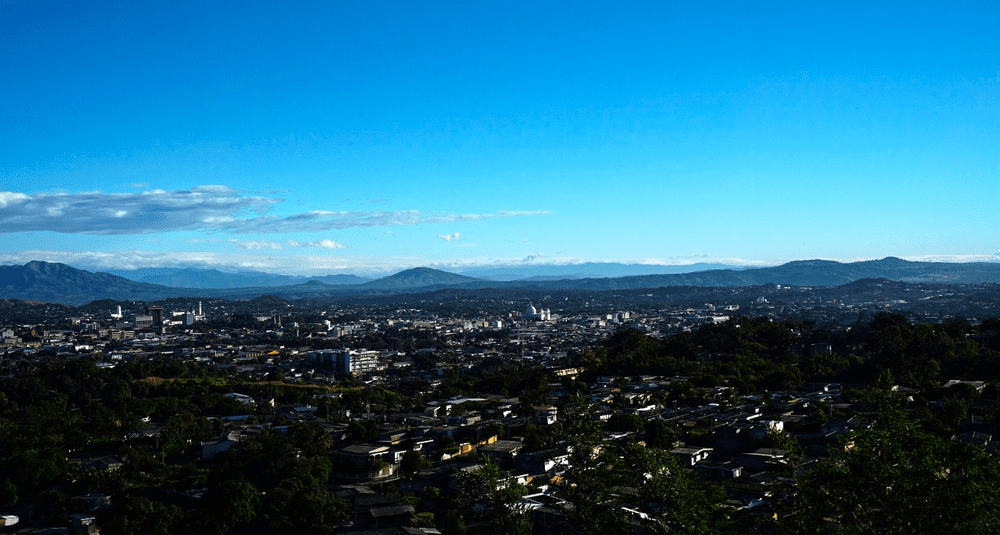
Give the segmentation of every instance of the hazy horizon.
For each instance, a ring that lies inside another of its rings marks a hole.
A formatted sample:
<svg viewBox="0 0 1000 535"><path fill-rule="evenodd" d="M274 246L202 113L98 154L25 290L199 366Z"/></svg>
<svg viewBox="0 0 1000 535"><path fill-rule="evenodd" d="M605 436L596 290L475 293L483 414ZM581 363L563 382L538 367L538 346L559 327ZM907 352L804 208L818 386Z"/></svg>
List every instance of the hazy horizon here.
<svg viewBox="0 0 1000 535"><path fill-rule="evenodd" d="M105 272L128 277L130 273L151 272L158 270L171 271L191 270L197 272L215 270L226 275L246 275L255 274L306 279L319 277L348 275L371 279L379 278L419 268L428 268L491 280L519 280L527 278L547 277L563 274L568 278L593 277L619 277L652 274L679 274L713 270L740 270L781 266L791 262L814 261L831 261L845 264L882 260L893 257L870 259L841 260L829 259L801 259L772 264L730 264L708 263L675 264L598 262L485 265L457 267L449 266L411 266L373 270L343 271L305 274L292 272L272 271L229 266L169 265L134 267L90 265L84 263L64 263L74 268L94 272ZM965 258L937 258L911 259L901 259L916 262L958 263L974 263L979 262L1000 263L996 258L975 259ZM643 273L611 273L616 268L642 268ZM11 261L4 261L0 265L22 265ZM31 261L48 261L37 259Z"/></svg>
<svg viewBox="0 0 1000 535"><path fill-rule="evenodd" d="M702 263L760 267L813 258L849 262L889 257L928 261L1000 261L1000 209L1000 33L993 28L1000 6L988 2L941 5L847 3L683 4L656 2L587 6L569 2L535 3L263 3L77 4L43 0L14 4L0 16L0 42L7 84L0 156L0 263L52 261L90 270L184 267L311 276L344 273L375 277L422 265L457 273L475 268L580 264L590 262L677 266Z"/></svg>

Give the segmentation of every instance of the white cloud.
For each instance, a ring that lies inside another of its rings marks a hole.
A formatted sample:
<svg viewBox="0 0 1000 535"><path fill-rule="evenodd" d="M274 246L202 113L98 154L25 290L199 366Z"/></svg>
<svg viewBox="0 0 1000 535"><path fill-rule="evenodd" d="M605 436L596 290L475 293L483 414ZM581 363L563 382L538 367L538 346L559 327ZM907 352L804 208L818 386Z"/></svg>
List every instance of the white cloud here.
<svg viewBox="0 0 1000 535"><path fill-rule="evenodd" d="M458 232L451 234L439 235L438 238L449 242L454 241L458 241L462 239L462 236Z"/></svg>
<svg viewBox="0 0 1000 535"><path fill-rule="evenodd" d="M29 199L29 196L21 193L0 191L0 208L4 208L11 204L17 204Z"/></svg>
<svg viewBox="0 0 1000 535"><path fill-rule="evenodd" d="M112 271L154 267L182 267L236 271L251 270L294 275L322 275L336 273L348 273L385 275L416 266L428 266L433 263L430 259L406 256L387 257L377 256L334 256L327 254L306 255L268 254L257 251L233 251L225 252L203 251L161 251L139 250L94 251L26 250L4 253L0 263L10 265L21 265L33 260L65 263L81 269L92 271Z"/></svg>
<svg viewBox="0 0 1000 535"><path fill-rule="evenodd" d="M283 249L283 245L280 243L268 241L246 241L234 239L231 239L227 242L234 244L237 248L250 250L263 249L279 250Z"/></svg>
<svg viewBox="0 0 1000 535"><path fill-rule="evenodd" d="M327 249L344 249L348 247L346 245L329 239L324 239L322 240L306 243L305 246L310 247L315 247Z"/></svg>
<svg viewBox="0 0 1000 535"><path fill-rule="evenodd" d="M512 217L543 214L547 212L501 212L490 214L459 214L443 212L426 212L415 210L383 212L377 211L341 211L337 212L316 210L284 217L266 216L255 218L237 220L226 224L219 225L219 229L236 233L273 233L296 232L319 232L364 227L388 227L473 221L505 217Z"/></svg>
<svg viewBox="0 0 1000 535"><path fill-rule="evenodd" d="M305 243L294 240L288 240L287 243L290 247L309 247L329 249L346 249L348 245L328 239L314 241Z"/></svg>
<svg viewBox="0 0 1000 535"><path fill-rule="evenodd" d="M251 209L268 207L279 202L280 199L243 195L229 187L208 185L184 190L169 191L156 189L133 193L112 193L88 192L71 194L61 193L45 193L30 195L6 192L0 195L0 202L6 210L0 211L0 232L48 231L72 234L118 235L215 228L229 224Z"/></svg>
<svg viewBox="0 0 1000 535"><path fill-rule="evenodd" d="M234 233L263 233L316 232L363 227L387 227L471 221L505 217L516 217L545 214L547 212L509 211L481 214L462 214L413 210L397 211L342 211L314 210L283 217L267 214L282 198L245 194L226 186L204 185L184 190L153 189L134 193L43 193L30 195L16 192L0 192L0 233L43 231L73 234L120 235L177 231L212 230Z"/></svg>
<svg viewBox="0 0 1000 535"><path fill-rule="evenodd" d="M993 255L976 254L962 255L927 255L901 256L901 259L918 262L933 262L950 263L985 262L996 262L1000 252ZM865 258L865 260L874 260Z"/></svg>

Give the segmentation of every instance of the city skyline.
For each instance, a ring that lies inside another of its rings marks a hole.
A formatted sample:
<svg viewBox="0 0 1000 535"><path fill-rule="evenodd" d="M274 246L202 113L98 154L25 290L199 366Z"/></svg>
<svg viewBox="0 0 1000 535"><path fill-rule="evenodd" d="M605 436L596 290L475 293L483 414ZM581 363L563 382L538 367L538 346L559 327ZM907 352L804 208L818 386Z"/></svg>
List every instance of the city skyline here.
<svg viewBox="0 0 1000 535"><path fill-rule="evenodd" d="M7 3L0 17L6 100L0 139L0 262L43 260L99 270L166 266L250 270L301 275L389 273L420 265L449 270L522 264L601 262L761 266L814 258L849 261L895 256L910 260L1000 261L1000 211L994 205L1000 189L1000 37L992 26L1000 8L987 2L960 5L835 3L746 5L637 3L601 7L566 3L308 3L278 7L265 3L134 5L117 2L89 5L42 1Z"/></svg>

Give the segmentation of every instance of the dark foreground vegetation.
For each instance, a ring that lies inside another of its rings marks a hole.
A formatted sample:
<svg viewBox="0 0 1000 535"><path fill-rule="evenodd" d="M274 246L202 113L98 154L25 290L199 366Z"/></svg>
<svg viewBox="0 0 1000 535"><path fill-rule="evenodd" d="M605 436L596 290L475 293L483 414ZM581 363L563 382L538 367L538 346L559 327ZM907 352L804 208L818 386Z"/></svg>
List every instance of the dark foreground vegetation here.
<svg viewBox="0 0 1000 535"><path fill-rule="evenodd" d="M470 368L443 368L435 389L416 377L401 377L377 387L346 378L331 387L255 380L222 366L170 357L131 360L105 368L103 355L21 358L0 381L0 513L20 515L23 526L67 526L82 514L93 514L101 533L338 533L356 529L358 502L343 484L337 453L350 445L376 443L387 430L403 428L401 415L424 413L428 404L462 395L476 400L456 406L452 414L495 414L480 426L458 429L455 435L437 434L419 452L409 436L397 445L406 451L390 471L395 476L365 483L413 513L404 524L427 533L815 533L994 533L1000 529L1000 468L989 440L959 440L975 429L995 430L1000 418L1000 320L913 325L900 315L880 314L867 323L830 331L809 323L742 317L659 340L637 331L620 331L594 347L571 353L565 364L582 372L560 377L554 370L493 356ZM717 446L714 430L721 413L753 402L776 421L795 412L776 406L824 384L840 384L838 403L797 404L800 414L758 442L775 456L767 466L767 498L754 507L736 505L744 484L701 478L674 453L677 447ZM460 449L475 438L517 439L525 451L564 451L566 468L556 476L523 481L512 478L513 460ZM835 419L862 422L821 447L820 456L807 440ZM246 436L213 459L200 454L199 445L237 428ZM633 386L651 376L672 378L668 386L640 395ZM533 509L524 497L542 494L558 498L558 505ZM295 418L281 408L312 404L311 418ZM539 406L559 413L556 424L538 423ZM228 395L235 392L268 402L249 406ZM508 401L510 415L498 416Z"/></svg>

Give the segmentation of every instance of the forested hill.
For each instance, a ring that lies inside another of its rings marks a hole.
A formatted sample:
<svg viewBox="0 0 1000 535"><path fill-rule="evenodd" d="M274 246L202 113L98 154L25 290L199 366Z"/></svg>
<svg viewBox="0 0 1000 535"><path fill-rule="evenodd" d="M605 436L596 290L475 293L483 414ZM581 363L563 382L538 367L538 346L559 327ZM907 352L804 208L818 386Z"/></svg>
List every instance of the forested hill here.
<svg viewBox="0 0 1000 535"><path fill-rule="evenodd" d="M143 300L153 300L188 294L188 290L174 289L158 285L137 282L106 273L94 273L77 269L65 264L33 261L21 266L0 266L0 298L14 298L23 300L62 303L76 305L100 299Z"/></svg>

